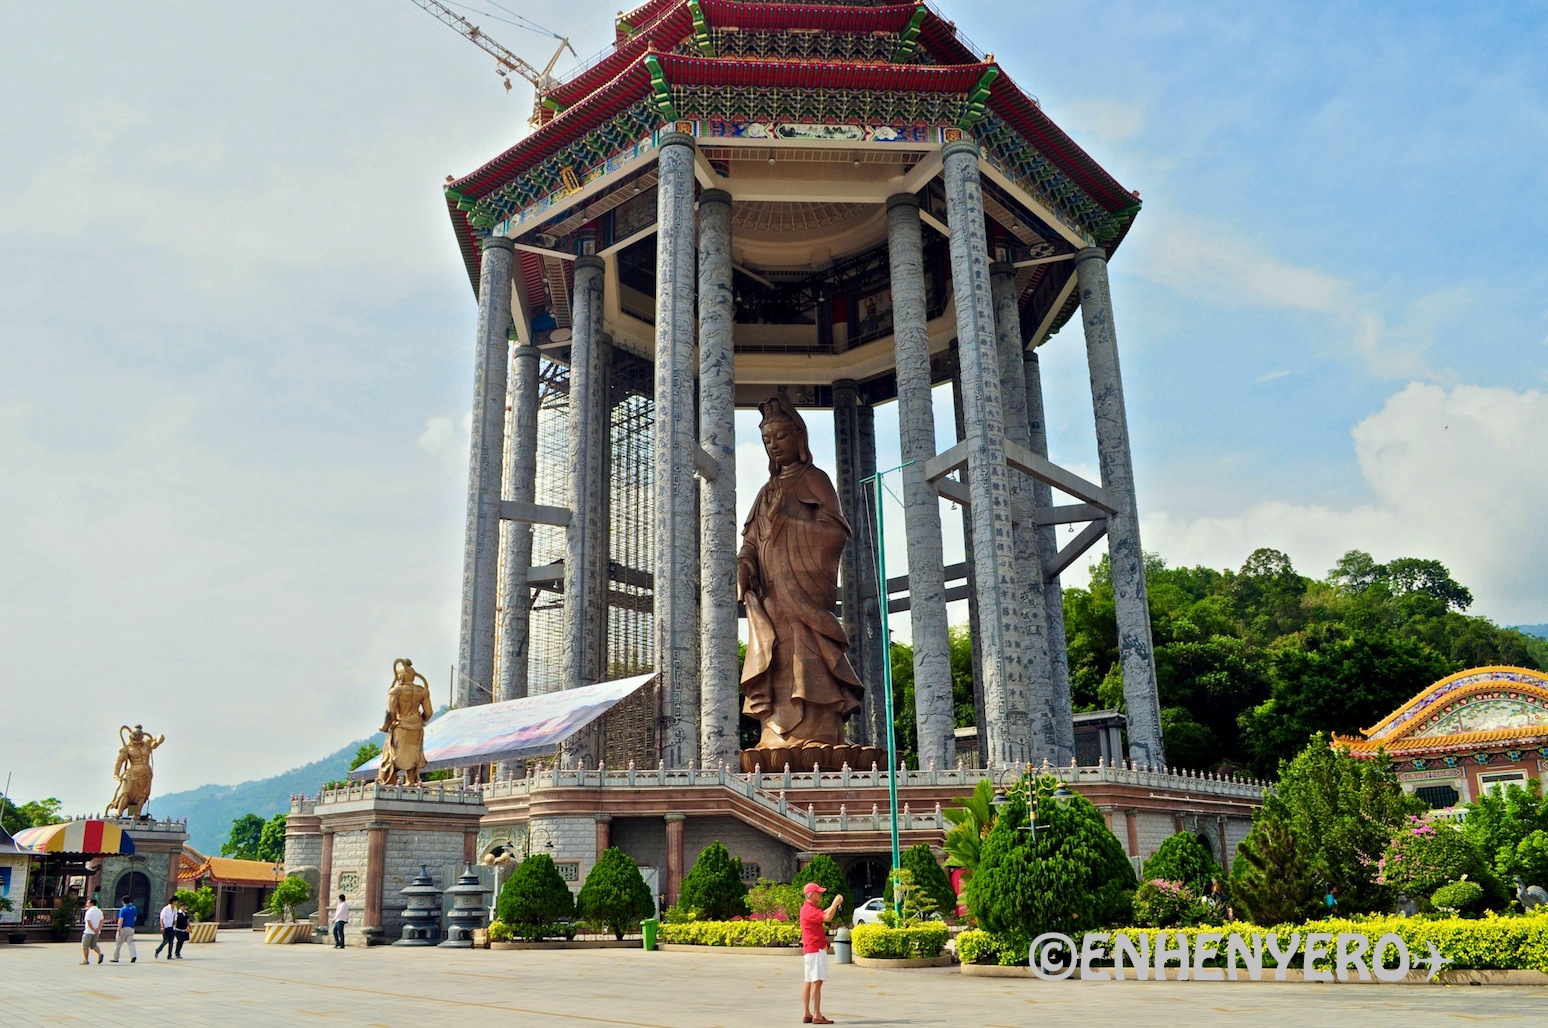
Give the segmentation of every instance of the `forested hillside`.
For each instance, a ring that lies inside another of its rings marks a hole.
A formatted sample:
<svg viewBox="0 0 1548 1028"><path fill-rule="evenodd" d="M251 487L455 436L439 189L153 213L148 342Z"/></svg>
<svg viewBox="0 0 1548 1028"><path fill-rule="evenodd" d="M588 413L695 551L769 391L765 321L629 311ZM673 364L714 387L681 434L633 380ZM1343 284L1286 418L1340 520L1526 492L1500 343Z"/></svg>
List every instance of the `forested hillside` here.
<svg viewBox="0 0 1548 1028"><path fill-rule="evenodd" d="M1160 557L1147 557L1147 578L1164 737L1169 762L1179 767L1247 769L1260 776L1274 777L1280 760L1293 757L1316 731L1357 734L1439 677L1470 667L1497 663L1548 669L1548 640L1465 614L1473 597L1438 561L1407 557L1379 565L1367 552L1349 551L1321 581L1298 573L1285 553L1259 548L1238 571L1168 567ZM1089 588L1064 591L1072 696L1077 711L1123 707L1109 569L1105 556L1094 570ZM893 649L899 745L911 756L914 747L911 652L900 644ZM971 658L966 627L951 631L957 726L973 725Z"/></svg>

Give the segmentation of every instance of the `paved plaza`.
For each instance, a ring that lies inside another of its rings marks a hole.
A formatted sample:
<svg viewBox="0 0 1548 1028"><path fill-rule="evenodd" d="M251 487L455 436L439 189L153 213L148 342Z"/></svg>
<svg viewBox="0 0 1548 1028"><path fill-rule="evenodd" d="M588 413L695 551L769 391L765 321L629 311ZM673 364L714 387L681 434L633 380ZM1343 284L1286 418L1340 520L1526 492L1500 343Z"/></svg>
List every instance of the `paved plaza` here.
<svg viewBox="0 0 1548 1028"><path fill-rule="evenodd" d="M522 952L387 948L335 950L322 945L263 946L255 933L227 930L215 945L187 946L183 961L151 961L154 937L141 947L140 962L79 966L79 949L65 944L0 947L0 1025L110 1024L199 1025L345 1024L350 1025L554 1025L694 1028L799 1025L800 959L784 956L608 950ZM825 1013L841 1025L902 1026L1198 1025L1533 1024L1548 1018L1548 989L1525 987L1299 985L1262 983L1093 982L963 978L954 968L888 972L841 965L826 987Z"/></svg>

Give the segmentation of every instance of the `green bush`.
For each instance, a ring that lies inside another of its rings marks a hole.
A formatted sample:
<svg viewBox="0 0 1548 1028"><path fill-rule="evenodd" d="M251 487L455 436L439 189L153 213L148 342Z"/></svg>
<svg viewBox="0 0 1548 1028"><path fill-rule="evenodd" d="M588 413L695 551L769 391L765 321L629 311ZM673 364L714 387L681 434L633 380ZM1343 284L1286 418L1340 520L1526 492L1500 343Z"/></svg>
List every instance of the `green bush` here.
<svg viewBox="0 0 1548 1028"><path fill-rule="evenodd" d="M981 929L969 929L959 933L956 938L958 959L964 964L999 964L1000 945L996 935Z"/></svg>
<svg viewBox="0 0 1548 1028"><path fill-rule="evenodd" d="M1515 784L1485 793L1468 806L1463 826L1464 833L1491 862L1497 875L1507 882L1520 873L1529 883L1548 885L1548 881L1534 881L1517 862L1520 844L1537 831L1548 831L1548 798L1544 794L1541 782L1534 778L1523 787Z"/></svg>
<svg viewBox="0 0 1548 1028"><path fill-rule="evenodd" d="M1146 880L1162 880L1184 884L1194 897L1202 897L1208 890L1211 880L1221 877L1220 867L1194 834L1182 830L1167 838L1150 858L1144 862L1142 878Z"/></svg>
<svg viewBox="0 0 1548 1028"><path fill-rule="evenodd" d="M708 920L723 920L748 914L747 889L741 878L741 859L732 856L722 843L714 841L700 853L693 867L683 880L679 896L679 906L686 910L696 911L698 918Z"/></svg>
<svg viewBox="0 0 1548 1028"><path fill-rule="evenodd" d="M939 922L928 922L901 928L894 928L868 923L855 926L851 935L855 955L868 958L886 959L934 958L939 956L948 940L949 932L946 926Z"/></svg>
<svg viewBox="0 0 1548 1028"><path fill-rule="evenodd" d="M664 943L675 944L735 947L774 947L797 946L801 941L800 925L795 922L767 921L688 921L661 925L658 938Z"/></svg>
<svg viewBox="0 0 1548 1028"><path fill-rule="evenodd" d="M958 898L951 886L949 878L936 860L932 850L927 844L921 843L903 852L901 858L901 867L912 874L914 887L924 892L934 903L934 909L944 916L954 915ZM889 910L893 904L893 876L888 875L883 895Z"/></svg>
<svg viewBox="0 0 1548 1028"><path fill-rule="evenodd" d="M494 942L509 942L514 940L514 934L509 925L498 918L490 923L489 930L489 941Z"/></svg>
<svg viewBox="0 0 1548 1028"><path fill-rule="evenodd" d="M1162 879L1152 879L1141 883L1135 892L1133 906L1134 922L1140 926L1160 928L1201 925L1215 919L1214 911L1184 883Z"/></svg>
<svg viewBox="0 0 1548 1028"><path fill-rule="evenodd" d="M207 921L214 910L217 902L213 890L208 886L201 886L198 890L180 889L174 895L174 900L186 904L191 922L200 922Z"/></svg>
<svg viewBox="0 0 1548 1028"><path fill-rule="evenodd" d="M282 916L288 921L293 919L293 908L308 901L311 896L311 887L306 881L297 875L291 874L277 886L270 898L268 909L273 916Z"/></svg>
<svg viewBox="0 0 1548 1028"><path fill-rule="evenodd" d="M599 858L589 873L579 893L578 906L580 915L589 922L613 932L616 940L622 940L624 933L638 926L641 919L654 913L654 900L635 861L616 847L609 847Z"/></svg>
<svg viewBox="0 0 1548 1028"><path fill-rule="evenodd" d="M497 903L498 919L506 923L515 935L534 942L556 932L556 923L572 918L575 913L574 898L548 854L534 854L522 861L502 886Z"/></svg>
<svg viewBox="0 0 1548 1028"><path fill-rule="evenodd" d="M1127 921L1131 915L1135 879L1129 859L1097 809L1079 794L1062 804L1051 798L1061 782L1051 775L1024 782L1012 792L982 848L979 866L968 890L969 906L981 927L1014 940L1023 951L1032 938L1046 931L1075 936ZM1037 833L1023 830L1029 819L1028 787L1037 805Z"/></svg>
<svg viewBox="0 0 1548 1028"><path fill-rule="evenodd" d="M765 919L798 920L803 898L800 889L793 885L778 882L765 878L759 878L756 884L748 893L748 902L753 916Z"/></svg>
<svg viewBox="0 0 1548 1028"><path fill-rule="evenodd" d="M817 854L794 878L791 883L799 889L809 882L815 882L827 889L825 894L829 901L835 895L842 895L844 899L835 917L840 921L847 921L854 911L854 899L850 891L847 880L832 857L825 854Z"/></svg>
<svg viewBox="0 0 1548 1028"><path fill-rule="evenodd" d="M1508 896L1479 849L1466 837L1455 822L1412 815L1395 831L1378 864L1378 881L1393 890L1405 892L1412 897L1428 897L1441 886L1464 880L1476 882L1484 891L1484 903L1491 908L1500 908L1508 902Z"/></svg>
<svg viewBox="0 0 1548 1028"><path fill-rule="evenodd" d="M1431 903L1435 909L1466 914L1476 912L1482 908L1485 895L1485 889L1475 881L1458 881L1441 887L1435 890L1431 897Z"/></svg>
<svg viewBox="0 0 1548 1028"><path fill-rule="evenodd" d="M1548 833L1538 828L1517 844L1506 872L1512 878L1519 876L1529 885L1548 886Z"/></svg>

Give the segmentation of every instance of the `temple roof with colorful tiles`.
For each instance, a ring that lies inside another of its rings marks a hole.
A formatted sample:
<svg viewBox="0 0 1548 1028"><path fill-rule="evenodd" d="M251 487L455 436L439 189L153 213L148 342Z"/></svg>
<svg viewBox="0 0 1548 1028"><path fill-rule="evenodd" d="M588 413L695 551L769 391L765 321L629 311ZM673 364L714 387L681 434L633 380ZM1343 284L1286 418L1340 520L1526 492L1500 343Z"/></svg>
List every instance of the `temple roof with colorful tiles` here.
<svg viewBox="0 0 1548 1028"><path fill-rule="evenodd" d="M1361 758L1384 752L1397 758L1420 752L1435 755L1535 749L1548 746L1548 674L1518 667L1482 667L1457 673L1432 684L1357 738L1335 735L1333 744Z"/></svg>
<svg viewBox="0 0 1548 1028"><path fill-rule="evenodd" d="M1035 346L1075 309L1070 268L1053 266L1083 246L1118 247L1140 206L1138 194L1124 188L1046 115L1037 100L1013 82L990 53L981 53L930 5L845 1L769 3L740 0L654 0L618 18L614 43L540 96L539 125L491 162L447 184L446 202L470 278L477 286L480 240L491 233L518 241L518 334L525 316L539 329L566 324L570 272L552 261L584 251L609 254L649 228L650 211L633 212L631 201L653 192L655 147L663 130L689 131L700 141L700 185L728 188L738 205L762 205L739 214L738 239L755 250L745 264L788 276L855 258L881 240L875 229L887 184L920 194L928 222L932 212L930 190L943 144L968 137L980 146L991 235L998 259L1017 264L1026 340ZM785 164L828 162L830 189L820 194L794 186L788 198L772 187ZM819 239L809 251L782 250L758 235L776 232Z"/></svg>

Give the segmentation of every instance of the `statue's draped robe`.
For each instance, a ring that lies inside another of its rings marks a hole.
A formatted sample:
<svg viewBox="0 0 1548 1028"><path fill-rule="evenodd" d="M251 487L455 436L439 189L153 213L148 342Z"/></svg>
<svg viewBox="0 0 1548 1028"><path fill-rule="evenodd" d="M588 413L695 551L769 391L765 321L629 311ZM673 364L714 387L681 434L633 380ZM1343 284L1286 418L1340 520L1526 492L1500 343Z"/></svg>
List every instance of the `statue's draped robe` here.
<svg viewBox="0 0 1548 1028"><path fill-rule="evenodd" d="M409 686L394 685L389 691L390 728L383 750L379 780L384 782L395 781L399 771L411 774L427 765L423 750L424 726L429 717L428 689L416 683ZM411 702L405 703L405 698L411 698Z"/></svg>
<svg viewBox="0 0 1548 1028"><path fill-rule="evenodd" d="M838 560L851 533L829 476L809 463L785 468L761 488L744 526L741 556L755 562L760 587L746 594L750 636L743 671L744 713L764 722L762 746L810 743L843 744L843 718L860 707L863 688L847 657L848 639L835 613ZM796 504L810 513L810 521L787 514Z"/></svg>

